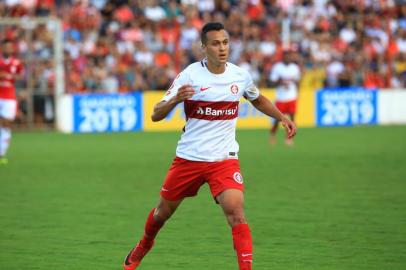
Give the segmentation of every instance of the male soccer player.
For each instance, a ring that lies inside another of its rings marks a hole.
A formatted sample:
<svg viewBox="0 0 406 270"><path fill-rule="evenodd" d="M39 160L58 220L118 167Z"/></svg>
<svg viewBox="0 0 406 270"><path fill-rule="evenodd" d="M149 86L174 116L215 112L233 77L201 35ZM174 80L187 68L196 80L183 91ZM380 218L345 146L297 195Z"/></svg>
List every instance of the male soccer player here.
<svg viewBox="0 0 406 270"><path fill-rule="evenodd" d="M270 75L270 79L273 85L276 86L276 100L275 104L278 109L284 114L288 115L293 122L295 118L297 97L298 97L298 90L301 77L301 72L299 67L296 63L292 61L292 51L288 50L284 50L283 55L283 60L275 64L272 69ZM279 120L275 119L270 132L270 143L275 145L276 141L276 135L278 128L279 124ZM292 145L293 143L292 137L286 137L285 142L288 145Z"/></svg>
<svg viewBox="0 0 406 270"><path fill-rule="evenodd" d="M2 49L0 57L0 164L7 164L8 160L5 156L11 140L11 125L16 116L17 108L17 103L14 84L15 77L22 72L23 67L21 61L13 56L14 51L13 44L10 40L4 40L2 43Z"/></svg>
<svg viewBox="0 0 406 270"><path fill-rule="evenodd" d="M202 46L207 58L199 62L195 62L182 71L174 81L161 102L155 105L152 117L152 121L159 121L165 118L177 104L183 102L187 120L183 134L178 144L175 158L171 166L161 189L160 200L156 208L152 209L145 224L145 232L141 240L129 253L125 259L123 266L125 270L133 270L139 265L142 259L152 247L156 236L158 232L175 211L184 198L196 195L202 184L208 183L215 201L221 205L228 222L232 229L234 248L237 254L239 270L252 270L252 244L251 233L244 215L243 204L244 198L243 193L244 187L238 159L239 146L235 139L235 132L239 100L243 96L247 99L260 111L281 121L287 130L289 138L293 137L297 131L294 124L273 106L271 102L259 93L250 76L246 71L233 64L227 62L229 51L229 36L222 24L213 22L205 25L202 30L201 35Z"/></svg>

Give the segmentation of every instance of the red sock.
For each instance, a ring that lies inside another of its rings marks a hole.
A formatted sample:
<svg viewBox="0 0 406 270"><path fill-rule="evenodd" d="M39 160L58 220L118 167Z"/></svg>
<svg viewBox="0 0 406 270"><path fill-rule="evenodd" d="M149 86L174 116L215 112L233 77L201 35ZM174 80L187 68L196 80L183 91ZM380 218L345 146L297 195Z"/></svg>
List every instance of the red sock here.
<svg viewBox="0 0 406 270"><path fill-rule="evenodd" d="M239 267L239 270L252 270L252 239L250 230L248 224L240 224L232 227L232 233L234 245L234 249L235 249L237 254Z"/></svg>
<svg viewBox="0 0 406 270"><path fill-rule="evenodd" d="M145 232L143 237L141 240L141 244L144 248L149 249L153 244L155 238L157 234L164 224L163 222L159 222L155 221L153 217L155 209L154 207L150 212L145 225Z"/></svg>

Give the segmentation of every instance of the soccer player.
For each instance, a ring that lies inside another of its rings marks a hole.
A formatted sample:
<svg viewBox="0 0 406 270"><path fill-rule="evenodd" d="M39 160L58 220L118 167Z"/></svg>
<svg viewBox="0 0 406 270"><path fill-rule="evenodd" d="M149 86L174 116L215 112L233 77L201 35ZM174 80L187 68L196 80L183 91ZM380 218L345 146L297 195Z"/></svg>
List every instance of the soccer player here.
<svg viewBox="0 0 406 270"><path fill-rule="evenodd" d="M2 45L2 49L0 57L0 164L7 164L8 160L5 156L11 140L11 125L16 116L17 108L17 103L14 84L15 77L22 72L23 68L21 61L13 56L14 51L13 44L10 40L3 40Z"/></svg>
<svg viewBox="0 0 406 270"><path fill-rule="evenodd" d="M155 105L152 115L152 121L159 121L164 119L177 104L183 102L187 121L176 151L176 156L171 166L161 189L159 202L156 208L152 209L145 224L145 232L139 243L129 252L123 264L124 270L132 270L137 268L143 258L153 246L156 235L184 199L196 195L201 185L208 182L213 198L221 206L232 231L232 236L240 270L252 270L252 242L250 229L245 218L243 206L244 198L243 192L244 188L238 157L239 146L235 139L235 132L239 101L242 96L250 101L256 108L264 113L281 121L286 129L289 139L295 135L296 129L294 123L287 118L267 99L258 90L248 72L227 61L229 54L229 36L221 23L212 22L205 25L201 33L202 48L208 58L190 65L180 73L164 96L162 101Z"/></svg>
<svg viewBox="0 0 406 270"><path fill-rule="evenodd" d="M284 50L283 55L283 60L275 64L272 69L270 75L270 79L272 83L276 88L276 100L275 104L278 109L284 114L288 115L293 122L295 118L296 107L299 85L301 77L301 72L299 67L292 59L292 50ZM278 128L279 124L279 120L275 119L270 132L270 141L271 145L276 143L276 135ZM287 136L284 142L288 145L293 145L293 139L294 138Z"/></svg>

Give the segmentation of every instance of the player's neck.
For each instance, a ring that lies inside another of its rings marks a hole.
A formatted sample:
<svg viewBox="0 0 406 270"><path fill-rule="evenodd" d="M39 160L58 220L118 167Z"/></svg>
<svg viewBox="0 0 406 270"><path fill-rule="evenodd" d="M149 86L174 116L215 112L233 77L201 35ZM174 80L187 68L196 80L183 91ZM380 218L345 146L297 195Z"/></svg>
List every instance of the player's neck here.
<svg viewBox="0 0 406 270"><path fill-rule="evenodd" d="M216 74L221 74L225 72L226 66L225 64L217 64L211 63L209 60L207 63L207 67L210 72Z"/></svg>

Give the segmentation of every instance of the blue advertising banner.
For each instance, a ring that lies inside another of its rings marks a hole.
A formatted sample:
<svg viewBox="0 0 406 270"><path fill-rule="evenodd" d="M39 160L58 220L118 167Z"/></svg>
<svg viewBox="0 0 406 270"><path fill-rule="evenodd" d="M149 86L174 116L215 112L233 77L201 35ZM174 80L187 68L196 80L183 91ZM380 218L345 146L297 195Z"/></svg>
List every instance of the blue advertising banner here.
<svg viewBox="0 0 406 270"><path fill-rule="evenodd" d="M75 133L88 133L111 132L138 131L142 129L142 95L139 93L135 93L131 94L95 94L77 95L73 96L73 125Z"/></svg>
<svg viewBox="0 0 406 270"><path fill-rule="evenodd" d="M317 126L335 126L368 125L377 124L377 90L368 90L361 88L341 88L339 89L322 89L316 93L316 120Z"/></svg>

